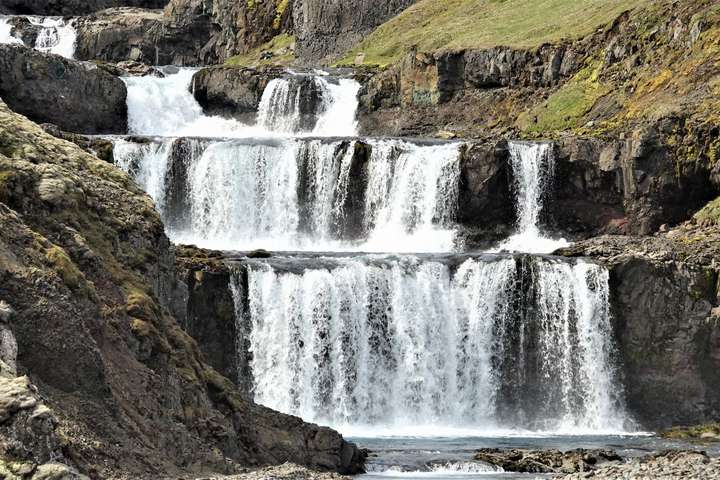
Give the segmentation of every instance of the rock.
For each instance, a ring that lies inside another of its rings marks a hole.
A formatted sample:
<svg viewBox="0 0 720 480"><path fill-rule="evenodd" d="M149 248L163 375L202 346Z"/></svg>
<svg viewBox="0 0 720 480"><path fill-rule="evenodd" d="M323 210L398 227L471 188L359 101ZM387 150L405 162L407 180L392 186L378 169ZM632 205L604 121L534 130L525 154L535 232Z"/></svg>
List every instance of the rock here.
<svg viewBox="0 0 720 480"><path fill-rule="evenodd" d="M127 127L126 87L121 80L91 65L36 51L25 47L13 45L0 45L0 95L10 108L40 123L52 123L67 131L92 134L105 133L125 134Z"/></svg>
<svg viewBox="0 0 720 480"><path fill-rule="evenodd" d="M315 472L293 464L285 464L280 466L266 468L248 472L243 474L224 477L217 477L197 479L198 480L341 480L350 478L335 474Z"/></svg>
<svg viewBox="0 0 720 480"><path fill-rule="evenodd" d="M11 321L18 348L17 367L28 374L58 414L63 434L63 453L73 460L72 466L101 478L161 478L196 471L232 473L244 466L276 464L290 460L311 468L352 473L362 470L363 454L334 431L267 409L246 400L236 386L207 364L196 342L182 330L172 315L188 290L175 271L173 251L151 199L123 172L66 141L51 136L0 102L0 224L0 298L11 299L16 315ZM47 426L48 414L35 410L38 400L17 384L0 409L4 417L24 415ZM35 445L32 437L15 441L13 448L39 455L56 444L52 442ZM47 178L64 187L64 196L40 194L39 186ZM0 431L0 441L10 437Z"/></svg>
<svg viewBox="0 0 720 480"><path fill-rule="evenodd" d="M236 118L248 122L253 122L264 91L268 83L273 79L285 75L284 69L274 68L257 69L229 67L213 67L199 70L193 77L193 93L195 98L207 114Z"/></svg>
<svg viewBox="0 0 720 480"><path fill-rule="evenodd" d="M634 459L625 464L608 466L593 471L590 477L581 473L553 477L557 479L576 480L590 478L597 480L615 480L620 478L666 480L675 480L679 479L692 480L701 480L720 477L720 459L710 459L704 452L686 451L669 451L638 459Z"/></svg>
<svg viewBox="0 0 720 480"><path fill-rule="evenodd" d="M623 459L613 451L607 450L588 450L580 449L564 452L556 450L548 450L496 449L491 448L479 450L475 455L474 459L502 468L506 472L531 473L570 473L591 471L609 463L620 463Z"/></svg>
<svg viewBox="0 0 720 480"><path fill-rule="evenodd" d="M417 1L415 0L348 0L344 1L308 0L294 0L293 17L294 30L297 37L296 54L303 61L316 63L326 57L333 57L347 50L380 25Z"/></svg>
<svg viewBox="0 0 720 480"><path fill-rule="evenodd" d="M84 15L111 7L128 6L150 8L163 8L168 2L168 0L0 0L0 10L10 14L27 15L58 16L73 16Z"/></svg>

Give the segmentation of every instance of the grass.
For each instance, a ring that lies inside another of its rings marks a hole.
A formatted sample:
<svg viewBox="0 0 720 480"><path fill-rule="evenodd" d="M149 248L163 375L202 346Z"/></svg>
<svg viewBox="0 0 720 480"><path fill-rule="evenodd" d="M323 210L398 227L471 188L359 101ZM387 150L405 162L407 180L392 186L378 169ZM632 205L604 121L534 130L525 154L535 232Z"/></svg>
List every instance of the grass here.
<svg viewBox="0 0 720 480"><path fill-rule="evenodd" d="M259 46L244 54L233 56L224 63L229 66L244 67L256 67L266 65L277 65L286 66L290 64L295 60L294 49L295 37L284 33L275 37L268 42ZM273 54L270 58L264 59L262 57L263 52L270 52Z"/></svg>
<svg viewBox="0 0 720 480"><path fill-rule="evenodd" d="M342 57L338 64L353 64L357 54L364 54L364 63L385 66L395 62L412 46L423 52L442 49L487 48L499 45L522 48L532 48L543 43L582 37L611 22L622 12L647 4L648 0L422 0L378 28L363 41Z"/></svg>
<svg viewBox="0 0 720 480"><path fill-rule="evenodd" d="M598 81L599 72L603 66L599 63L595 63L583 69L544 102L537 107L521 115L518 121L518 125L522 130L532 133L537 133L570 129L582 126L585 116L593 107L599 98L608 93L611 88Z"/></svg>

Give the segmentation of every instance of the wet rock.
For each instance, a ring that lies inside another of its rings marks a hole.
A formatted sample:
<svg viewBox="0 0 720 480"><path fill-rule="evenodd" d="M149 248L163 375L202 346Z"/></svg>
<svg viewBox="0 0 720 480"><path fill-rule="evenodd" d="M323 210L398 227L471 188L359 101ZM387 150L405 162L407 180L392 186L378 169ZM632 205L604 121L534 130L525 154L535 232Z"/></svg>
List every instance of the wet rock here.
<svg viewBox="0 0 720 480"><path fill-rule="evenodd" d="M193 93L195 98L207 114L236 118L242 121L252 122L267 84L273 79L285 75L284 69L272 68L258 69L227 67L212 67L198 71L193 78Z"/></svg>
<svg viewBox="0 0 720 480"><path fill-rule="evenodd" d="M67 131L92 134L105 133L125 134L127 127L126 87L121 80L91 65L36 51L25 47L13 45L0 45L0 95L10 108L40 123L52 123Z"/></svg>
<svg viewBox="0 0 720 480"><path fill-rule="evenodd" d="M591 471L609 463L619 463L623 459L612 450L588 450L580 449L564 452L558 450L482 449L475 454L475 459L501 468L507 472L532 473L570 473Z"/></svg>
<svg viewBox="0 0 720 480"><path fill-rule="evenodd" d="M196 480L340 480L347 479L350 477L344 477L336 474L315 472L293 464L286 464L279 466L266 468L226 477L204 477Z"/></svg>

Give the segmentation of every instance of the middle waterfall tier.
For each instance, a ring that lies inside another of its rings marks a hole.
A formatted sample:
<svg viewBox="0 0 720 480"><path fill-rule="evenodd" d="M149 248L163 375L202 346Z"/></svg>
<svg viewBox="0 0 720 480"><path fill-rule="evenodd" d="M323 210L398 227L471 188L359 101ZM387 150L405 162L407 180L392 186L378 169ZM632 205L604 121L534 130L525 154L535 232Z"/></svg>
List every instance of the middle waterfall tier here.
<svg viewBox="0 0 720 480"><path fill-rule="evenodd" d="M336 250L438 252L455 250L455 223L458 205L461 144L452 142L419 144L393 139L287 139L211 140L185 139L138 142L116 140L114 155L117 164L132 175L154 199L164 219L168 233L174 241L225 250L246 250L258 248L277 250Z"/></svg>

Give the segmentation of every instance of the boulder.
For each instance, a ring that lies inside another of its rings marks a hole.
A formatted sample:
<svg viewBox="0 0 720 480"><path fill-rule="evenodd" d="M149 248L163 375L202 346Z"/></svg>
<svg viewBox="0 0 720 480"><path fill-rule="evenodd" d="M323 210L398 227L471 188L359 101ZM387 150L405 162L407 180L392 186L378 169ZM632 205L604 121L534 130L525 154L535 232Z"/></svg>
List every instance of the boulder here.
<svg viewBox="0 0 720 480"><path fill-rule="evenodd" d="M198 71L193 78L193 93L195 98L207 114L236 118L242 121L252 121L260 103L264 91L268 83L273 79L285 75L284 69L274 68L257 69L228 67L211 67Z"/></svg>
<svg viewBox="0 0 720 480"><path fill-rule="evenodd" d="M542 450L508 449L487 448L479 450L475 455L474 459L501 468L506 472L531 473L563 473L567 474L579 472L587 472L609 463L619 463L623 460L618 454L610 450L591 450L579 449L563 452L554 449Z"/></svg>
<svg viewBox="0 0 720 480"><path fill-rule="evenodd" d="M36 51L22 46L12 45L0 45L0 95L10 108L40 123L53 123L65 131L90 134L125 134L127 127L126 86L121 80L91 65Z"/></svg>

